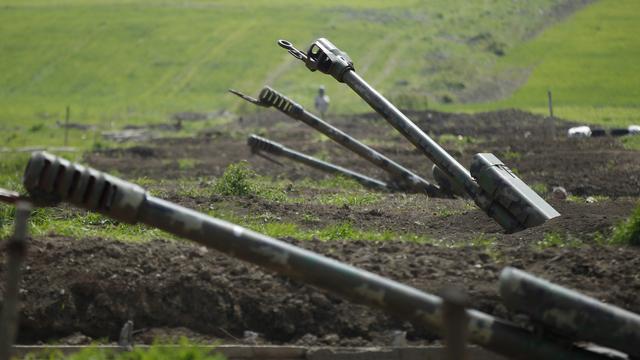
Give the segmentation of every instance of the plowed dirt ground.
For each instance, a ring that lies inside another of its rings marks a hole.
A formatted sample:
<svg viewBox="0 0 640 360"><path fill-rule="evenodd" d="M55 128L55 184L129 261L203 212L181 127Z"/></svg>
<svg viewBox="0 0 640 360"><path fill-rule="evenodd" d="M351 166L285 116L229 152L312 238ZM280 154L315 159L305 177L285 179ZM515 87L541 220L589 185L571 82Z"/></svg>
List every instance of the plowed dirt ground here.
<svg viewBox="0 0 640 360"><path fill-rule="evenodd" d="M357 206L337 206L304 201L299 203L277 202L258 197L208 196L183 196L171 188L182 178L210 178L220 176L229 163L247 159L258 174L292 182L291 196L310 198L316 194L295 184L303 178L322 179L327 175L281 159L282 167L251 154L245 143L247 135L255 132L312 155L320 155L337 164L384 179L384 174L330 141L321 139L313 130L273 112L257 114L202 133L199 137L156 140L125 149L106 150L86 155L86 162L103 171L116 171L127 180L143 177L164 181L169 200L204 211L213 203L223 203L237 214L259 214L267 212L279 220L309 226L302 214L313 214L323 226L349 221L359 229L428 235L434 241L426 244L390 240L381 242L345 239L326 241L283 238L289 242L432 293L454 283L468 292L471 307L505 318L514 319L500 302L496 277L504 266L514 266L611 303L640 313L639 248L604 244L598 240L609 235L611 227L627 217L636 205L640 192L640 157L613 138L566 139L566 129L573 124L511 110L476 115L462 115L425 112L407 114L467 166L476 152L493 152L530 184L541 187L564 186L573 196L570 201L547 199L563 215L539 227L508 235L465 199L432 199L419 194L382 193L380 201ZM137 342L148 342L155 337L181 335L204 341L219 339L225 342L254 342L244 338L245 330L261 334L257 342L342 345L390 344L392 330L406 331L409 342L419 344L436 339L429 331L353 304L231 258L186 242L160 239L143 244L91 238L75 239L51 236L32 239L22 293L23 304L20 342L75 341L67 336L79 332L94 339L117 338L120 327L130 318L135 324ZM432 163L377 116L369 114L359 116L330 118L330 122L428 178ZM196 165L186 168L173 159L192 159ZM550 234L563 238L562 243L549 244Z"/></svg>

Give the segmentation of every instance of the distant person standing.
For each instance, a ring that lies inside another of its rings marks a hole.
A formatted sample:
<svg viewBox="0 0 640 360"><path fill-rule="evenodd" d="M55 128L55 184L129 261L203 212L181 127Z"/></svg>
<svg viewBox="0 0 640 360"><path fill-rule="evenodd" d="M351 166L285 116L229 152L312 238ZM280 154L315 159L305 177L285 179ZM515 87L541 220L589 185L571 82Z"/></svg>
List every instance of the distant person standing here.
<svg viewBox="0 0 640 360"><path fill-rule="evenodd" d="M321 118L324 118L329 106L330 100L329 96L325 94L325 90L324 86L320 86L318 90L318 94L315 98L315 109L321 114Z"/></svg>

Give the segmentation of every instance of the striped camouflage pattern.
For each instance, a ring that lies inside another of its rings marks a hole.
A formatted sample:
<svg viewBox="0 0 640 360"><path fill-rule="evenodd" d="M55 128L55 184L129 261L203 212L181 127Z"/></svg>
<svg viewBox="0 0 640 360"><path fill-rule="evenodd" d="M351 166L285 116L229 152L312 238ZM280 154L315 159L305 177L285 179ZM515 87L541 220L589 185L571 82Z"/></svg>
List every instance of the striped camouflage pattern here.
<svg viewBox="0 0 640 360"><path fill-rule="evenodd" d="M537 323L542 324L544 328L549 328L575 340L589 341L624 352L631 356L640 357L640 315L601 302L595 299L536 277L518 269L507 267L500 274L500 293L503 300L508 307L514 311L524 313Z"/></svg>

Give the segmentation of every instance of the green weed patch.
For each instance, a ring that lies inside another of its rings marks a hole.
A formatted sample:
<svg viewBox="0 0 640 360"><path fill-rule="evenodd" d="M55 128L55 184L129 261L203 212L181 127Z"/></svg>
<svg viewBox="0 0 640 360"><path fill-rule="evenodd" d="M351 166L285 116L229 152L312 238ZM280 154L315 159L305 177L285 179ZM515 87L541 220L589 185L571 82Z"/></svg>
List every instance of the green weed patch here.
<svg viewBox="0 0 640 360"><path fill-rule="evenodd" d="M637 246L640 245L640 205L639 205L634 211L629 218L615 227L614 228L610 238L610 242L616 244L624 244Z"/></svg>

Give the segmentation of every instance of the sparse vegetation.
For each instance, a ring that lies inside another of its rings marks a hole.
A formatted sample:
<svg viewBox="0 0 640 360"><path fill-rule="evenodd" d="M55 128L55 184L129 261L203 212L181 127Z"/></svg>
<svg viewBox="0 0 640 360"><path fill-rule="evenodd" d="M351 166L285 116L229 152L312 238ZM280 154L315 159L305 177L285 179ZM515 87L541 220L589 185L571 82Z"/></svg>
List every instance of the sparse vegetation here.
<svg viewBox="0 0 640 360"><path fill-rule="evenodd" d="M518 152L512 151L507 151L503 153L502 157L507 161L515 161L520 160L520 159L522 156L522 154Z"/></svg>
<svg viewBox="0 0 640 360"><path fill-rule="evenodd" d="M570 195L572 194L568 195L566 200L571 202L580 203L594 203L609 200L609 197L605 195L582 196Z"/></svg>
<svg viewBox="0 0 640 360"><path fill-rule="evenodd" d="M226 169L223 174L216 182L214 186L215 191L221 195L242 196L246 196L255 193L256 189L253 180L257 175L249 168L247 161L230 164Z"/></svg>
<svg viewBox="0 0 640 360"><path fill-rule="evenodd" d="M632 136L627 136L621 139L625 148L632 150L640 150L640 136L636 135ZM640 120L637 121L640 122Z"/></svg>
<svg viewBox="0 0 640 360"><path fill-rule="evenodd" d="M306 229L294 223L276 221L263 223L245 219L243 222L251 229L276 238L293 238L301 240L308 240L315 239L323 241L344 240L387 241L392 241L424 243L432 243L432 239L427 235L407 233L399 233L387 230L383 231L362 230L358 228L350 221L346 221L334 224L311 229Z"/></svg>
<svg viewBox="0 0 640 360"><path fill-rule="evenodd" d="M541 240L535 243L535 247L540 250L552 247L562 248L567 247L576 247L582 245L584 242L581 240L570 234L564 234L557 232L546 232Z"/></svg>
<svg viewBox="0 0 640 360"><path fill-rule="evenodd" d="M489 236L485 234L477 234L470 240L468 244L473 247L480 249L490 256L494 261L499 261L501 254L497 247L498 241L495 236Z"/></svg>
<svg viewBox="0 0 640 360"><path fill-rule="evenodd" d="M196 164L196 160L194 159L188 159L184 158L182 159L178 159L178 166L180 170L189 170L195 168Z"/></svg>
<svg viewBox="0 0 640 360"><path fill-rule="evenodd" d="M223 360L227 358L209 348L199 347L189 342L183 338L178 345L163 344L158 344L148 347L135 347L131 351L125 352L108 349L103 349L96 347L89 347L73 354L66 355L59 351L54 351L29 354L23 360L33 360L45 358L51 360L157 360Z"/></svg>
<svg viewBox="0 0 640 360"><path fill-rule="evenodd" d="M352 179L345 177L341 175L336 175L318 181L309 179L304 180L299 184L313 188L336 189L352 190L357 189L361 189L363 186L356 181Z"/></svg>
<svg viewBox="0 0 640 360"><path fill-rule="evenodd" d="M549 189L547 185L543 183L533 183L532 185L531 183L531 188L538 194L541 196L542 196L546 195L549 191Z"/></svg>
<svg viewBox="0 0 640 360"><path fill-rule="evenodd" d="M146 241L161 238L175 238L160 230L142 225L135 225L123 224L98 214L64 208L37 208L32 211L29 221L29 233L34 236L54 236L69 237L78 239L85 238L107 238L124 241ZM0 205L0 238L5 238L11 235L13 231L13 223L14 207Z"/></svg>
<svg viewBox="0 0 640 360"><path fill-rule="evenodd" d="M318 237L321 239L331 240L348 239L353 239L356 233L351 222L343 222L338 224L321 229L318 233Z"/></svg>
<svg viewBox="0 0 640 360"><path fill-rule="evenodd" d="M479 140L475 138L468 136L457 135L449 134L443 134L438 137L438 142L444 146L452 148L460 154L464 154L466 149L468 145L475 144L479 142Z"/></svg>
<svg viewBox="0 0 640 360"><path fill-rule="evenodd" d="M465 212L464 210L448 208L440 208L433 214L437 216L445 218L448 217L461 214Z"/></svg>
<svg viewBox="0 0 640 360"><path fill-rule="evenodd" d="M320 204L338 206L338 207L345 206L356 206L371 205L381 201L383 197L382 194L360 190L361 191L345 192L338 192L319 196L314 201Z"/></svg>
<svg viewBox="0 0 640 360"><path fill-rule="evenodd" d="M618 225L614 227L611 237L610 242L616 244L625 244L637 246L640 245L640 203L629 218Z"/></svg>

